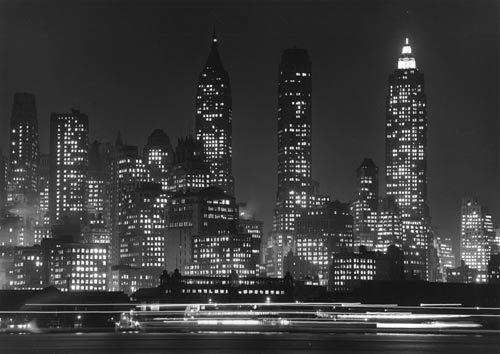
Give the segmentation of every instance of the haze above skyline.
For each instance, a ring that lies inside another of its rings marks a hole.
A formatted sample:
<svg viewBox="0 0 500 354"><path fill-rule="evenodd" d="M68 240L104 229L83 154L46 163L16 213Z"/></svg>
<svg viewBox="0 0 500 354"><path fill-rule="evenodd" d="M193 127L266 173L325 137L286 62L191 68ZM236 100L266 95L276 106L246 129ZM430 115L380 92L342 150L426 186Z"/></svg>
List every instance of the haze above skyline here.
<svg viewBox="0 0 500 354"><path fill-rule="evenodd" d="M405 37L409 37L418 67L424 74L429 116L428 167L429 202L432 224L438 226L444 235L458 236L461 197L477 194L481 203L489 207L497 224L500 218L499 71L499 4L494 1L398 1L270 2L220 2L216 3L137 1L50 1L42 3L31 1L0 1L0 75L0 127L3 152L7 153L12 97L15 92L33 92L37 99L41 152L48 152L50 112L65 112L77 104L90 119L90 138L113 141L119 128L128 144L143 146L154 128L164 129L175 147L178 138L194 131L196 83L210 50L213 23L217 26L220 54L231 81L233 104L233 166L237 200L248 202L265 224L265 230L270 231L276 190L276 132L278 63L283 49L295 46L308 49L313 67L313 178L320 183L320 191L342 201L349 201L354 194L355 170L366 156L372 158L380 170L380 191L384 192L385 103L389 75L395 68Z"/></svg>

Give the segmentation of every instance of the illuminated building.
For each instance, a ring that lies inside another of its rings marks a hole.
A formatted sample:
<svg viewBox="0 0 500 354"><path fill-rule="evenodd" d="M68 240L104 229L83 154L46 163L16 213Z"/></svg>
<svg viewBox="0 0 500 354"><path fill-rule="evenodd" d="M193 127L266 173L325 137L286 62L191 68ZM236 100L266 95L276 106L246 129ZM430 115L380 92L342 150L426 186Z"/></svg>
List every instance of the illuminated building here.
<svg viewBox="0 0 500 354"><path fill-rule="evenodd" d="M303 211L311 206L314 187L311 176L311 160L312 109L311 92L312 87L311 68L311 62L307 51L303 49L288 49L283 52L279 69L278 98L278 165L277 176L278 184L276 206L274 210L272 242L274 246L273 258L275 263L275 276L283 277L282 265L283 257L293 248L294 240L295 220Z"/></svg>
<svg viewBox="0 0 500 354"><path fill-rule="evenodd" d="M378 168L371 159L365 158L360 166L356 171L356 194L354 200L351 205L351 213L353 216L353 226L354 246L358 246L362 245L371 249L376 245L376 239L378 216Z"/></svg>
<svg viewBox="0 0 500 354"><path fill-rule="evenodd" d="M491 255L495 237L494 233L492 217L486 208L479 204L478 199L474 198L466 198L462 201L461 212L460 253L461 258L467 266L478 271L477 277L474 280L474 282L482 283L487 282L487 266Z"/></svg>
<svg viewBox="0 0 500 354"><path fill-rule="evenodd" d="M211 49L204 68L199 76L196 100L196 139L203 144L205 161L208 163L210 172L210 185L221 188L226 194L234 195L234 179L232 175L232 101L229 77L222 64L217 45L217 38L214 31Z"/></svg>
<svg viewBox="0 0 500 354"><path fill-rule="evenodd" d="M8 246L12 247L26 244L25 243L25 223L23 217L10 214L8 214L0 219L0 246Z"/></svg>
<svg viewBox="0 0 500 354"><path fill-rule="evenodd" d="M51 243L49 262L47 266L49 271L49 284L66 291L107 291L108 256L108 246L103 244L92 244L68 242L50 239L42 241Z"/></svg>
<svg viewBox="0 0 500 354"><path fill-rule="evenodd" d="M367 252L364 247L360 247L360 253L342 252L335 254L332 260L331 272L329 284L329 290L336 292L347 292L352 291L355 286L359 285L361 281L373 280L376 275L376 261L374 252Z"/></svg>
<svg viewBox="0 0 500 354"><path fill-rule="evenodd" d="M0 149L0 212L4 210L6 206L7 196L7 168L8 162L6 158Z"/></svg>
<svg viewBox="0 0 500 354"><path fill-rule="evenodd" d="M318 267L319 271L318 276L320 281L324 283L328 280L328 272L333 253L345 252L353 249L353 219L350 213L348 204L336 201L327 203L325 206L304 211L300 217L296 219L296 243L295 247L296 253L301 259L309 262L313 265Z"/></svg>
<svg viewBox="0 0 500 354"><path fill-rule="evenodd" d="M255 233L240 233L238 229L238 208L233 197L225 193L217 187L210 187L200 191L179 192L172 195L171 200L168 205L167 213L166 262L166 269L179 269L191 275L228 276L233 270L243 276L256 274L259 265L255 263L256 258L253 252Z"/></svg>
<svg viewBox="0 0 500 354"><path fill-rule="evenodd" d="M14 266L14 260L15 246L0 246L0 289L4 289L9 288L9 281L12 275L11 272Z"/></svg>
<svg viewBox="0 0 500 354"><path fill-rule="evenodd" d="M90 146L89 155L89 166L86 193L86 200L87 218L85 227L83 231L83 237L86 243L98 243L111 244L111 207L110 203L111 185L111 146L108 144L104 144L98 141L94 141Z"/></svg>
<svg viewBox="0 0 500 354"><path fill-rule="evenodd" d="M126 206L125 193L134 189L136 185L142 182L149 182L150 178L150 174L142 159L138 154L138 150L137 146L122 145L120 135L115 146L111 166L111 259L112 265L118 265L120 260L120 236L121 224L120 215L122 208Z"/></svg>
<svg viewBox="0 0 500 354"><path fill-rule="evenodd" d="M380 200L377 227L377 238L375 244L375 250L381 252L385 252L388 247L392 245L402 248L403 244L403 232L401 218L399 209L393 197L386 197Z"/></svg>
<svg viewBox="0 0 500 354"><path fill-rule="evenodd" d="M51 237L50 226L49 198L50 168L50 158L48 154L40 154L40 163L38 185L38 205L36 222L34 228L34 245L40 245L43 239Z"/></svg>
<svg viewBox="0 0 500 354"><path fill-rule="evenodd" d="M39 245L35 246L29 247L15 247L14 254L13 267L11 271L9 286L12 289L39 289L43 288L42 279L43 266L41 249Z"/></svg>
<svg viewBox="0 0 500 354"><path fill-rule="evenodd" d="M170 192L182 192L206 189L210 184L210 177L208 164L204 160L203 146L202 143L189 136L184 138L179 139L175 152L174 159L174 163L170 172L167 185Z"/></svg>
<svg viewBox="0 0 500 354"><path fill-rule="evenodd" d="M165 207L167 199L162 190L161 184L146 182L137 182L133 188L122 192L122 204L120 208L118 222L119 226L120 256L119 264L139 269L135 281L138 287L152 287L158 285L158 278L165 266ZM138 290L127 286L124 290Z"/></svg>
<svg viewBox="0 0 500 354"><path fill-rule="evenodd" d="M38 188L39 153L38 126L35 99L34 94L24 93L16 93L14 96L14 102L12 108L10 140L10 162L8 188L8 202L32 202L36 195Z"/></svg>
<svg viewBox="0 0 500 354"><path fill-rule="evenodd" d="M187 275L210 276L228 276L233 272L241 276L252 276L256 274L256 266L252 262L252 235L247 233L243 234L235 233L225 233L227 234L193 235L193 257L192 262L187 271Z"/></svg>
<svg viewBox="0 0 500 354"><path fill-rule="evenodd" d="M496 252L500 252L500 228L496 228L494 229L495 237L495 242L494 240L495 248Z"/></svg>
<svg viewBox="0 0 500 354"><path fill-rule="evenodd" d="M262 259L261 248L263 233L263 222L255 219L254 215L250 215L241 210L244 208L240 202L239 207L239 218L237 226L238 226L238 234L251 234L251 261L252 265L255 265L255 274L259 275L261 272L261 267Z"/></svg>
<svg viewBox="0 0 500 354"><path fill-rule="evenodd" d="M143 152L145 164L148 166L151 174L151 182L160 183L164 191L168 190L168 177L173 161L173 149L170 143L169 137L160 129L155 129L151 135L149 136Z"/></svg>
<svg viewBox="0 0 500 354"><path fill-rule="evenodd" d="M333 255L328 284L330 291L339 292L349 292L360 286L361 282L374 280L393 281L400 281L404 279L404 259L403 252L397 247L393 245L388 247L385 253L369 251L364 246L360 246L357 252L342 251Z"/></svg>
<svg viewBox="0 0 500 354"><path fill-rule="evenodd" d="M410 276L427 279L427 269L426 252L430 243L429 214L427 199L427 116L426 97L424 93L424 75L417 69L411 46L407 38L398 61L398 67L389 78L389 86L387 99L386 124L386 190L387 196L393 196L400 211L403 230L403 246L405 253L406 273Z"/></svg>
<svg viewBox="0 0 500 354"><path fill-rule="evenodd" d="M88 161L89 141L88 137L89 127L88 117L77 109L73 109L71 113L52 113L50 127L50 189L49 205L51 216L51 223L53 224L60 220L65 215L72 217L75 216L83 220L86 216L85 197L86 184L88 168Z"/></svg>
<svg viewBox="0 0 500 354"><path fill-rule="evenodd" d="M436 238L438 247L438 254L440 261L441 266L443 269L448 268L455 268L455 254L453 250L453 243L451 237L438 237Z"/></svg>
<svg viewBox="0 0 500 354"><path fill-rule="evenodd" d="M16 216L20 217L23 224L23 236L20 242L17 246L28 246L33 244L34 235L33 228L36 221L36 209L38 193L39 155L39 146L38 127L35 97L33 94L25 93L15 93L12 109L10 132L10 162L8 171L7 188L7 199L9 212Z"/></svg>

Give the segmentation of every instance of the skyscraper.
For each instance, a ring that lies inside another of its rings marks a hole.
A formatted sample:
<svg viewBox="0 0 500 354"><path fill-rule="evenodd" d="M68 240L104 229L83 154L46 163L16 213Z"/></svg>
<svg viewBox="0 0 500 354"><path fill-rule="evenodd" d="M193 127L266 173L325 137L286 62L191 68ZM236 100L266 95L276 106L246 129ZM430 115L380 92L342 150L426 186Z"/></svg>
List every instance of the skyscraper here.
<svg viewBox="0 0 500 354"><path fill-rule="evenodd" d="M427 273L426 251L430 243L429 214L427 199L427 118L426 97L424 93L424 77L418 68L407 38L399 58L397 68L389 78L389 86L387 99L386 124L386 192L388 196L393 196L401 213L401 217L403 229L403 248L405 255L405 272L409 275L426 279Z"/></svg>
<svg viewBox="0 0 500 354"><path fill-rule="evenodd" d="M488 262L491 256L495 237L492 218L487 209L479 203L477 198L466 198L462 201L461 212L460 251L461 258L467 266L478 271L476 276L473 282L487 282L487 270Z"/></svg>
<svg viewBox="0 0 500 354"><path fill-rule="evenodd" d="M146 145L145 145L143 153L144 157L144 161L150 170L152 182L161 184L163 190L168 190L168 177L173 161L173 149L170 143L170 140L163 130L159 129L155 129L149 137Z"/></svg>
<svg viewBox="0 0 500 354"><path fill-rule="evenodd" d="M35 198L38 187L39 153L38 126L35 99L34 94L24 93L16 93L14 96L14 102L12 108L10 140L11 141L10 152L10 165L8 183L8 201L13 202L28 202Z"/></svg>
<svg viewBox="0 0 500 354"><path fill-rule="evenodd" d="M71 113L52 113L50 127L50 181L49 194L50 192L49 205L52 224L60 220L62 216L76 217L82 220L85 216L86 212L85 204L86 194L86 184L88 169L88 162L89 140L88 136L89 128L89 123L87 115L82 113L78 109L73 109Z"/></svg>
<svg viewBox="0 0 500 354"><path fill-rule="evenodd" d="M197 88L196 105L196 140L203 142L205 161L209 164L210 176L210 184L218 187L230 195L234 195L234 179L232 175L232 101L229 77L222 64L217 45L217 37L214 31L210 53L204 68L200 74Z"/></svg>
<svg viewBox="0 0 500 354"><path fill-rule="evenodd" d="M356 171L356 194L354 200L351 205L351 213L353 216L353 226L354 246L358 246L363 245L370 248L374 248L376 241L376 235L378 216L378 168L371 159L365 158L360 166Z"/></svg>
<svg viewBox="0 0 500 354"><path fill-rule="evenodd" d="M293 246L293 237L295 220L305 208L309 208L312 204L313 186L311 175L311 163L312 159L311 146L312 120L312 97L311 62L307 51L303 49L286 49L282 55L279 67L278 98L278 169L277 173L278 185L276 205L274 212L273 225L273 242L276 248L274 257L276 264L276 276L282 277L282 259Z"/></svg>
<svg viewBox="0 0 500 354"><path fill-rule="evenodd" d="M120 256L120 234L122 229L123 223L127 221L122 218L123 209L127 207L128 201L126 198L127 193L134 190L141 182L150 182L150 174L142 159L139 155L137 146L121 145L121 139L119 138L116 143L112 164L111 179L111 264L115 265L119 264Z"/></svg>

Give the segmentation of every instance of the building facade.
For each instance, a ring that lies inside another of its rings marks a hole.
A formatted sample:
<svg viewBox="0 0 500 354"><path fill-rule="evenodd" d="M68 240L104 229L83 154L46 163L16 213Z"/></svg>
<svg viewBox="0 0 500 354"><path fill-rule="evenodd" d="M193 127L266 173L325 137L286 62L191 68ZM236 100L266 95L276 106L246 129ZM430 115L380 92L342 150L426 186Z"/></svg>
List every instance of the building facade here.
<svg viewBox="0 0 500 354"><path fill-rule="evenodd" d="M371 159L365 158L360 166L356 171L356 194L351 205L351 213L353 217L353 226L354 246L358 246L362 245L371 249L375 246L376 242L378 215L378 168Z"/></svg>
<svg viewBox="0 0 500 354"><path fill-rule="evenodd" d="M318 271L317 276L324 286L328 280L328 276L329 268L336 253L352 251L353 247L353 219L350 213L348 204L336 201L327 203L322 207L314 208L303 212L300 217L296 219L296 243L295 247L296 253L301 259L317 267Z"/></svg>
<svg viewBox="0 0 500 354"><path fill-rule="evenodd" d="M405 252L406 272L409 276L427 279L427 267L426 252L430 243L429 212L427 197L427 112L426 97L424 91L424 77L417 67L408 38L399 57L397 69L389 76L389 86L386 104L386 195L394 198L400 211L403 230L403 247Z"/></svg>
<svg viewBox="0 0 500 354"><path fill-rule="evenodd" d="M275 263L275 276L283 277L283 257L293 248L294 242L295 219L312 204L314 187L311 174L312 156L312 76L311 62L308 52L303 49L288 49L283 52L279 68L278 91L278 161L277 176L278 186L276 198L276 206L274 210L272 242L275 248L272 256Z"/></svg>
<svg viewBox="0 0 500 354"><path fill-rule="evenodd" d="M155 129L149 137L147 143L144 148L143 154L145 163L149 168L151 176L151 182L157 183L161 184L163 190L168 190L168 179L170 171L172 167L174 156L173 149L170 143L170 140L163 130L159 129Z"/></svg>
<svg viewBox="0 0 500 354"><path fill-rule="evenodd" d="M204 151L204 158L209 167L210 175L210 185L220 188L226 193L234 196L234 179L232 175L232 101L229 77L222 64L218 49L218 40L214 31L211 49L205 65L199 76L196 100L196 140L202 142Z"/></svg>
<svg viewBox="0 0 500 354"><path fill-rule="evenodd" d="M487 282L487 266L493 250L495 237L494 233L492 217L484 206L479 203L478 198L466 198L462 201L461 212L460 250L460 256L467 266L478 271L477 276L473 281L483 283Z"/></svg>
<svg viewBox="0 0 500 354"><path fill-rule="evenodd" d="M77 217L83 220L86 216L86 188L88 168L89 135L89 123L87 115L82 113L78 109L73 109L71 113L52 113L50 127L50 186L49 207L51 215L51 224L54 224L64 216Z"/></svg>

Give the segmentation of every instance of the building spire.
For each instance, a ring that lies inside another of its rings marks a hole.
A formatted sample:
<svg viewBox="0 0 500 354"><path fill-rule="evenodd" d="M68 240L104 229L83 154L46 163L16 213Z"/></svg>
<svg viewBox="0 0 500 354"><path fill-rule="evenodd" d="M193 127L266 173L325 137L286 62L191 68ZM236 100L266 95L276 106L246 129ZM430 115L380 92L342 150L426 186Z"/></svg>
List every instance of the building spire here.
<svg viewBox="0 0 500 354"><path fill-rule="evenodd" d="M416 69L416 61L412 53L412 49L409 43L409 39L410 38L406 37L404 46L402 47L402 51L398 61L398 69Z"/></svg>
<svg viewBox="0 0 500 354"><path fill-rule="evenodd" d="M210 52L206 63L206 67L219 70L223 70L223 66L221 60L218 50L218 46L217 44L218 40L216 30L214 24L213 28L212 43Z"/></svg>
<svg viewBox="0 0 500 354"><path fill-rule="evenodd" d="M215 23L213 26L213 30L212 41L213 43L217 43L217 39L218 41L217 36Z"/></svg>

